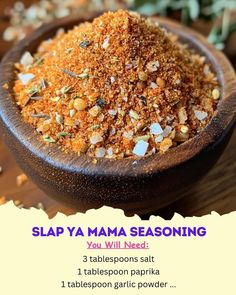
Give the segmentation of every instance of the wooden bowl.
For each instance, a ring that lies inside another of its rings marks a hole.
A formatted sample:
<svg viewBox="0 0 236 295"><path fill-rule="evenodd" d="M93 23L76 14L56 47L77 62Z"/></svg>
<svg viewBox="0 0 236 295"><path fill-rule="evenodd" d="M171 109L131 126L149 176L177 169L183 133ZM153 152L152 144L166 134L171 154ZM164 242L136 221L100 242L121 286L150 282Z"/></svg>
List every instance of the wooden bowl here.
<svg viewBox="0 0 236 295"><path fill-rule="evenodd" d="M90 208L97 208L103 205L107 205L124 209L127 214L142 214L151 212L175 201L181 197L181 190L185 189L206 174L215 163L223 151L231 135L234 126L236 115L236 77L232 67L224 55L207 43L206 39L197 33L181 25L166 19L154 18L163 26L179 36L181 41L188 44L201 54L206 56L213 69L217 74L222 90L222 97L219 103L217 113L205 129L195 137L175 148L171 149L163 155L155 155L138 160L130 159L113 160L109 159L100 159L96 165L92 163L91 159L84 155L79 157L75 154L64 154L57 145L45 146L31 126L23 122L19 109L15 102L12 91L15 76L14 63L18 62L25 51L35 52L41 41L53 36L60 27L68 29L81 22L94 19L94 15L90 15L84 19L65 19L42 27L18 44L6 55L1 64L0 71L0 81L1 85L8 83L10 89L0 89L0 113L2 130L6 141L10 149L15 156L20 166L35 183L50 196L67 203L83 212Z"/></svg>

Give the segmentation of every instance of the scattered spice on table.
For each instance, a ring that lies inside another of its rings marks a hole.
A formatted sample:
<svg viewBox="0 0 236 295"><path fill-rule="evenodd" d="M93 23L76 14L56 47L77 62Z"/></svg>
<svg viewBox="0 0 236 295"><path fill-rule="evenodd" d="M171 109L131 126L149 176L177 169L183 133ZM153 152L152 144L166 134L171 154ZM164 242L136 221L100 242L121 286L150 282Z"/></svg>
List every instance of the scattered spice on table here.
<svg viewBox="0 0 236 295"><path fill-rule="evenodd" d="M178 42L177 37L165 31L155 22L141 17L136 13L120 10L119 11L106 13L90 23L83 23L66 33L60 30L56 36L52 39L42 42L35 54L26 51L17 65L18 75L14 89L17 103L21 109L24 120L34 126L47 144L53 144L58 143L65 152L74 151L79 155L83 153L96 158L108 158L141 157L158 153L164 153L171 148L187 141L205 128L214 114L221 95L218 80L204 57L197 54L186 45Z"/></svg>
<svg viewBox="0 0 236 295"><path fill-rule="evenodd" d="M3 86L3 88L7 90L8 88L9 90L9 86L6 82Z"/></svg>
<svg viewBox="0 0 236 295"><path fill-rule="evenodd" d="M25 184L28 180L28 178L26 174L21 174L17 176L16 181L18 187L19 187Z"/></svg>
<svg viewBox="0 0 236 295"><path fill-rule="evenodd" d="M93 0L48 0L32 1L35 2L28 6L27 6L21 1L16 1L12 7L6 7L4 13L9 18L10 26L8 26L4 32L3 37L4 40L9 42L21 40L33 30L41 26L42 24L50 22L54 20L73 15L82 15L89 12L116 9L123 7L127 5L126 1L118 0L99 0L101 1Z"/></svg>

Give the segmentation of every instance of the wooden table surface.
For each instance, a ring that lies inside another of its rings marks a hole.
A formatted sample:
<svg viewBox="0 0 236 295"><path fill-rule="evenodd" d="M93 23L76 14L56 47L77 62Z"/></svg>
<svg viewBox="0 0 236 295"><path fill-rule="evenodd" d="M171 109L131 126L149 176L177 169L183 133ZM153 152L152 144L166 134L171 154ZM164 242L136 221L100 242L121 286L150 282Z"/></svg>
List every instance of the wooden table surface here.
<svg viewBox="0 0 236 295"><path fill-rule="evenodd" d="M224 214L236 210L236 129L227 148L218 162L209 174L182 196L179 201L167 207L160 210L154 213L166 218L171 218L174 212L177 212L184 216L200 216L208 214L212 211L216 211L220 214ZM16 177L22 172L6 147L0 137L0 166L4 169L0 176L0 197L4 196L9 200L18 200L22 202L26 208L33 206L37 206L39 202L43 203L49 216L52 217L58 212L62 212L68 215L75 213L73 209L68 207L53 200L40 190L30 181L18 188L16 184ZM10 4L16 2L12 0L0 1L0 35L8 24L2 13L6 3ZM7 51L10 46L0 38L0 57ZM0 134L1 137L1 129Z"/></svg>

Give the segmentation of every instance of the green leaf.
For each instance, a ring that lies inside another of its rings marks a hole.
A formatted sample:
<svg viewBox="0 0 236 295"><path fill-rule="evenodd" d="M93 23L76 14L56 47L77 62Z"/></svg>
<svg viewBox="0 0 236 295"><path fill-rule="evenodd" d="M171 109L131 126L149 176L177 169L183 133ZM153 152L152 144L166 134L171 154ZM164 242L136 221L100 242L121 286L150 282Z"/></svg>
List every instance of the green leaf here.
<svg viewBox="0 0 236 295"><path fill-rule="evenodd" d="M184 7L182 10L181 16L181 20L184 24L188 24L190 19L190 16L188 7Z"/></svg>
<svg viewBox="0 0 236 295"><path fill-rule="evenodd" d="M43 138L45 142L54 143L56 142L54 139L47 135L44 135Z"/></svg>
<svg viewBox="0 0 236 295"><path fill-rule="evenodd" d="M147 4L146 4L142 6L141 5L138 9L138 12L145 15L152 15L158 12L157 11L157 10L155 5L150 3L149 3Z"/></svg>
<svg viewBox="0 0 236 295"><path fill-rule="evenodd" d="M59 132L57 135L57 137L64 137L69 136L72 134L65 132Z"/></svg>
<svg viewBox="0 0 236 295"><path fill-rule="evenodd" d="M220 40L220 28L218 27L213 27L208 37L208 41L213 44L215 44L219 42Z"/></svg>
<svg viewBox="0 0 236 295"><path fill-rule="evenodd" d="M216 43L215 46L218 50L223 50L225 48L225 44L223 43Z"/></svg>
<svg viewBox="0 0 236 295"><path fill-rule="evenodd" d="M189 13L191 20L196 20L199 16L200 12L200 8L199 1L197 0L189 0L188 3Z"/></svg>

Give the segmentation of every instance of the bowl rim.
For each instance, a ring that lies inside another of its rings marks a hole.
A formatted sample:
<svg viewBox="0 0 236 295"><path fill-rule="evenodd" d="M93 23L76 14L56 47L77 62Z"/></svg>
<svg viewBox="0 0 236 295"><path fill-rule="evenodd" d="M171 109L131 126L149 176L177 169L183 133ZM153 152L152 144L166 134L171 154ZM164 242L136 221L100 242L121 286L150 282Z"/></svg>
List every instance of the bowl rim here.
<svg viewBox="0 0 236 295"><path fill-rule="evenodd" d="M176 147L169 150L164 154L156 154L142 158L107 159L109 158L98 159L96 164L93 163L93 158L85 155L78 156L73 152L67 154L60 149L59 145L52 144L46 145L40 139L33 127L23 121L19 108L14 100L11 88L5 90L2 86L6 83L12 85L14 78L14 64L19 61L23 53L33 46L35 50L41 41L53 36L59 28L71 28L75 25L85 21L90 21L95 17L101 14L93 13L83 17L72 17L59 20L49 24L44 25L32 33L27 37L18 43L6 54L1 63L0 68L0 117L3 124L7 128L11 135L35 156L48 165L66 172L79 173L85 175L129 177L145 176L163 171L177 166L193 158L203 151L208 149L218 141L226 130L234 123L236 116L236 76L232 67L227 58L212 45L200 34L172 20L166 18L156 17L149 17L171 32L177 34L181 40L193 47L207 58L216 73L221 86L221 98L218 105L216 113L204 130L200 132L196 136Z"/></svg>

